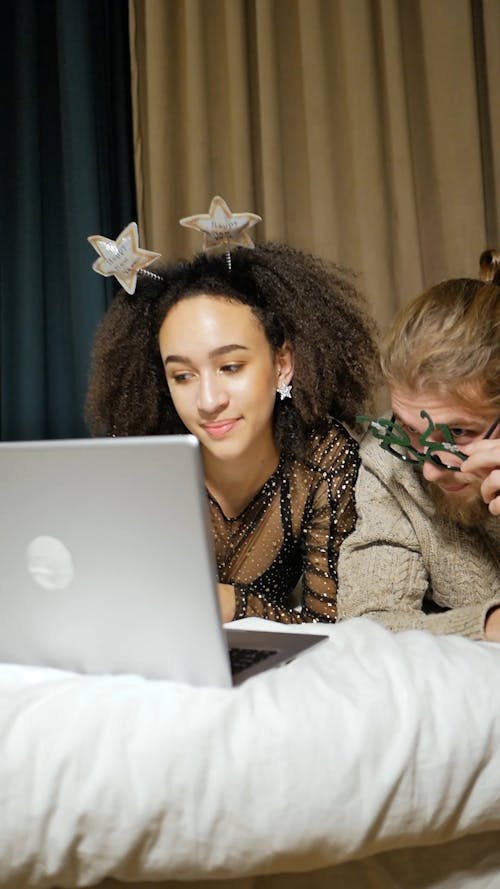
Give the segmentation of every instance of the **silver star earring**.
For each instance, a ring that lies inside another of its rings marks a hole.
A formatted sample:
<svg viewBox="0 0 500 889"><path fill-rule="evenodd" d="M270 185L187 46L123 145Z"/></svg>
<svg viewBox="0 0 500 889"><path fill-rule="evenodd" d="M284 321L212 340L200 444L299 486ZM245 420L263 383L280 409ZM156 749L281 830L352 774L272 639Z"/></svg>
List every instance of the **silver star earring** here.
<svg viewBox="0 0 500 889"><path fill-rule="evenodd" d="M288 398L292 398L291 392L292 386L285 383L286 382L281 382L279 386L276 391L280 396L281 401Z"/></svg>

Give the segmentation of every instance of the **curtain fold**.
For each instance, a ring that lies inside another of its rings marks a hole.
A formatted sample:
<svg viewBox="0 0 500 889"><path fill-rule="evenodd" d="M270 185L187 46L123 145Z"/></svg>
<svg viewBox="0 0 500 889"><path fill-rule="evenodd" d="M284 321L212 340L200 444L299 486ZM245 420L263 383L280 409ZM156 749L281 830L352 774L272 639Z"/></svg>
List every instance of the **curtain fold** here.
<svg viewBox="0 0 500 889"><path fill-rule="evenodd" d="M473 21L475 26L476 60L479 121L484 175L483 185L485 212L486 239L489 247L500 244L500 152L498 148L500 144L500 56L498 50L498 41L500 37L500 4L495 0L484 0L485 3L472 0Z"/></svg>
<svg viewBox="0 0 500 889"><path fill-rule="evenodd" d="M171 259L200 249L198 236L179 227L178 218L207 210L212 195L221 193L233 210L253 210L264 219L254 231L257 239L278 239L308 249L354 270L382 329L399 307L426 286L446 277L477 274L479 253L487 246L499 246L499 86L500 4L495 0L209 0L130 0L132 70L135 82L133 111L136 139L135 172L142 199L138 215L145 245Z"/></svg>
<svg viewBox="0 0 500 889"><path fill-rule="evenodd" d="M128 9L126 0L9 0L3 4L2 69L1 85L2 161L0 168L0 188L2 207L0 318L1 326L0 435L3 440L72 437L86 434L83 418L89 352L93 333L115 287L90 269L96 255L86 240L89 234L100 233L115 236L135 215L128 39Z"/></svg>

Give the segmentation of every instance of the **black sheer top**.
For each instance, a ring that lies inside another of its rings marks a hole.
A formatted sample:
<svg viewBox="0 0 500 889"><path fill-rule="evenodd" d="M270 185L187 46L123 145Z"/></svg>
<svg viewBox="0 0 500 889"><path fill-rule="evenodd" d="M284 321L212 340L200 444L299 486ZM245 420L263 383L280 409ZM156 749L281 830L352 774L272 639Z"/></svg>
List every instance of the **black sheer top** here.
<svg viewBox="0 0 500 889"><path fill-rule="evenodd" d="M234 584L236 596L236 619L249 616L258 616L286 623L317 622L333 622L336 618L337 562L340 544L354 528L356 518L354 492L359 463L357 444L340 423L331 419L327 432L311 436L306 457L300 460L282 457L277 468L241 514L234 518L227 518L214 498L208 493L210 514L220 583ZM300 610L292 608L291 595L300 580L302 587L302 601Z"/></svg>

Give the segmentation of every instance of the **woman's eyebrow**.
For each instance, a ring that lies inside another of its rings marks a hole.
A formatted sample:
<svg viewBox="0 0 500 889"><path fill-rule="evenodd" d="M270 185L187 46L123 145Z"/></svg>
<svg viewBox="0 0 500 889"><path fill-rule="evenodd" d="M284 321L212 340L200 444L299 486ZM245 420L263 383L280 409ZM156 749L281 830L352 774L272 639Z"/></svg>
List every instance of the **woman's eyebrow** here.
<svg viewBox="0 0 500 889"><path fill-rule="evenodd" d="M208 355L209 359L238 350L243 350L248 351L248 347L240 344L227 344L210 351ZM172 355L167 355L164 361L165 366L169 363L176 363L189 364L190 360L188 357L174 354Z"/></svg>
<svg viewBox="0 0 500 889"><path fill-rule="evenodd" d="M166 365L169 363L179 363L186 364L190 363L189 358L183 356L177 355L168 355L164 360L164 364Z"/></svg>
<svg viewBox="0 0 500 889"><path fill-rule="evenodd" d="M249 351L247 347L243 345L239 344L230 344L223 346L219 347L209 352L209 359L220 355L226 354L233 351L240 350Z"/></svg>

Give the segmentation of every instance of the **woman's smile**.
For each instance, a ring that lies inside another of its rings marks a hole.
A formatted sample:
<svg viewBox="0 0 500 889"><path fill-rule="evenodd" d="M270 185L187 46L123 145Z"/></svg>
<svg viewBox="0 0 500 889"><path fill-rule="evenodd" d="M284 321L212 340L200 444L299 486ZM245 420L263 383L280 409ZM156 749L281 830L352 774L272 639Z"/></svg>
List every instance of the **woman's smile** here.
<svg viewBox="0 0 500 889"><path fill-rule="evenodd" d="M241 418L235 418L231 419L223 419L206 423L202 423L201 425L205 432L212 438L216 439L223 438L231 432L237 424Z"/></svg>

